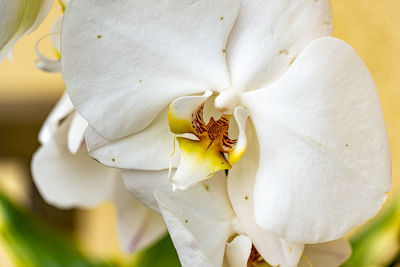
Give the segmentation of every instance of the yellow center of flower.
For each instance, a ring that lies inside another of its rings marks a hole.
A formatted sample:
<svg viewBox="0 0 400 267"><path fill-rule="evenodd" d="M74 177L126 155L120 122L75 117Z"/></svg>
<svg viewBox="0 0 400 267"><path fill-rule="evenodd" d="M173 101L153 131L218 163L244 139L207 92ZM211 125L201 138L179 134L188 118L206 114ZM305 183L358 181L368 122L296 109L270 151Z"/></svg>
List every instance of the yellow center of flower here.
<svg viewBox="0 0 400 267"><path fill-rule="evenodd" d="M224 113L217 119L211 116L207 124L204 118L205 103L212 94L208 91L202 96L187 96L179 98L171 103L168 115L170 130L177 135L183 135L176 138L178 142L180 150L180 162L172 180L173 184L178 188L183 190L196 183L205 179L211 178L215 172L230 169L232 165L236 163L244 153L246 146L245 136L239 132L238 139L229 138L230 123L233 116L237 122L238 116L243 119L248 114L243 114L243 108L232 115ZM194 135L191 139L187 134ZM214 111L219 110L214 106ZM244 127L238 126L239 130Z"/></svg>

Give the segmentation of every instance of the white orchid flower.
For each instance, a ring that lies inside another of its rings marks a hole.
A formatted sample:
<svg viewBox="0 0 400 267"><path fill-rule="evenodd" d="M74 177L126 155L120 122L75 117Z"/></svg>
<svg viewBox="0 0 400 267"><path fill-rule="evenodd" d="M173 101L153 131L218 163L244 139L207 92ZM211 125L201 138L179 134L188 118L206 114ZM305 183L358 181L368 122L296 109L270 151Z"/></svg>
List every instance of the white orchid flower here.
<svg viewBox="0 0 400 267"><path fill-rule="evenodd" d="M121 246L125 251L130 252L143 248L151 244L165 234L166 228L160 215L152 211L133 198L122 183L120 171L115 169L104 167L90 158L84 143L84 133L87 127L87 123L73 108L68 96L64 94L46 121L40 132L39 138L42 145L35 154L32 161L32 172L34 180L41 194L47 202L60 208L70 208L75 207L90 208L106 201L114 201L118 215L119 237Z"/></svg>
<svg viewBox="0 0 400 267"><path fill-rule="evenodd" d="M223 266L238 267L255 266L266 262L272 266L291 267L297 266L306 267L337 267L350 256L351 249L348 243L343 239L322 244L306 245L287 242L278 236L256 225L252 214L253 209L251 200L240 197L234 199L235 213L232 209L226 190L226 177L223 172L219 172L211 179L193 187L186 191L172 191L167 180L153 171L139 178L135 170L123 172L124 181L129 190L141 201L158 212L162 212L183 267L214 267ZM251 196L252 186L240 187L241 183L234 183L232 188L228 188L235 193L239 190L244 194ZM159 208L153 195L155 190ZM229 194L231 198L236 196Z"/></svg>
<svg viewBox="0 0 400 267"><path fill-rule="evenodd" d="M47 15L53 3L53 0L32 0L28 1L22 0L0 0L0 62L2 62L7 55L11 55L11 51L13 47L20 38L30 33L38 27Z"/></svg>
<svg viewBox="0 0 400 267"><path fill-rule="evenodd" d="M151 171L125 170L122 174L125 184L132 194L137 196L139 200L157 212L162 212L183 267L215 267L222 266L237 267L256 266L265 262L272 266L291 267L297 266L302 267L337 267L351 255L351 249L345 238L326 243L309 245L291 243L260 227L254 221L252 195L254 180L254 169L252 165L256 165L258 148L253 141L249 146L245 153L249 156L234 166L230 172L234 180L230 181L223 172L216 173L215 177L199 184L186 191L172 191L169 183L160 173L168 171ZM250 181L241 180L241 172L248 167L250 171ZM250 134L249 141L256 137ZM237 178L240 182L234 182ZM251 161L254 156L255 161ZM226 186L228 181L228 191Z"/></svg>
<svg viewBox="0 0 400 267"><path fill-rule="evenodd" d="M172 162L172 167L179 166L172 180L176 187L183 189L212 176L219 170L231 168L234 163L244 161L248 163L240 172L240 178L229 172L228 183L244 183L255 178L253 196L255 221L260 226L293 243L320 243L338 239L351 229L365 222L379 211L391 186L391 166L388 140L377 91L368 69L353 49L343 41L331 37L332 19L329 1L291 0L223 0L219 1L145 0L89 0L71 2L64 17L61 48L63 76L73 104L91 126L86 137L91 156L112 167L145 170L163 170L169 167L168 156L173 149L172 134L184 134L178 138L181 157L180 163ZM259 159L240 157L248 146L245 130L255 132ZM216 96L209 111L201 106L211 100L209 91ZM222 112L222 118L204 119L217 111ZM236 128L237 136L228 135L230 128ZM168 132L167 116L172 133Z"/></svg>

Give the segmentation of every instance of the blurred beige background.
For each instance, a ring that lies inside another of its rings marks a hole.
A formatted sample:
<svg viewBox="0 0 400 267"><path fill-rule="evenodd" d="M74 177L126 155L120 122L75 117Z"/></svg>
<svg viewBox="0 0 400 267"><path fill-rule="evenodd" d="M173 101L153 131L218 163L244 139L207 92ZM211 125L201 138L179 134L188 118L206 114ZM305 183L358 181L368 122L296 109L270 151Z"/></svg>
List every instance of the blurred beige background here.
<svg viewBox="0 0 400 267"><path fill-rule="evenodd" d="M42 26L32 34L24 38L15 46L13 63L7 60L0 65L0 186L6 189L15 199L39 212L48 209L38 208L41 204L33 205L38 197L32 189L29 180L29 160L30 156L38 145L36 138L40 125L64 89L61 75L45 73L35 68L34 60L37 58L34 51L34 45L38 39L48 33L52 23L61 13L59 7L55 4L50 15ZM399 186L400 174L400 39L400 0L333 0L332 4L334 15L334 35L352 45L366 63L372 73L377 85L381 99L390 140L393 164L393 176L394 190L391 194L396 191ZM111 204L106 204L94 210L83 212L62 213L55 216L57 220L65 220L67 227L72 227L81 241L85 250L90 254L101 258L116 257L124 259L122 252L118 248L115 229L115 212ZM7 256L0 248L0 263L7 263ZM53 210L47 213L53 214Z"/></svg>

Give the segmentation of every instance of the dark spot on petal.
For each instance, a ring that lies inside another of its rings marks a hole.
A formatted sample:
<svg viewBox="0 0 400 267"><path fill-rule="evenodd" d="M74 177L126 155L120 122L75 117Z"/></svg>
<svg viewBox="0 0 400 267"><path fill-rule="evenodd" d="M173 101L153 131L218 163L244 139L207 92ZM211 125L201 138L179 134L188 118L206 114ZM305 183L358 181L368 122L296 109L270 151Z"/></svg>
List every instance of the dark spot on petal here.
<svg viewBox="0 0 400 267"><path fill-rule="evenodd" d="M102 38L102 35L98 35L97 38L100 39Z"/></svg>
<svg viewBox="0 0 400 267"><path fill-rule="evenodd" d="M115 162L117 160L114 158L112 158L112 161Z"/></svg>
<svg viewBox="0 0 400 267"><path fill-rule="evenodd" d="M185 219L185 223L188 223L188 221L189 220Z"/></svg>
<svg viewBox="0 0 400 267"><path fill-rule="evenodd" d="M248 200L248 196L245 196L244 199L247 200Z"/></svg>
<svg viewBox="0 0 400 267"><path fill-rule="evenodd" d="M224 21L224 17L220 17L221 22L223 19Z"/></svg>
<svg viewBox="0 0 400 267"><path fill-rule="evenodd" d="M209 185L205 183L203 183L203 187L204 187L206 191L209 191L210 189Z"/></svg>

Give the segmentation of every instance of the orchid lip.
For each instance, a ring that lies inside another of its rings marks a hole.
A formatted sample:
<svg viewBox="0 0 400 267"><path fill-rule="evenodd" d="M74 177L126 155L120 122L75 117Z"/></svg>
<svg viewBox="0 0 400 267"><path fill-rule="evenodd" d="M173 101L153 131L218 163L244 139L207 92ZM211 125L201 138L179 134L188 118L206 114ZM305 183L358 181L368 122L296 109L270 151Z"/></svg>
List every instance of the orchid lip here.
<svg viewBox="0 0 400 267"><path fill-rule="evenodd" d="M242 118L246 119L247 115L243 117L243 108L235 106L239 103L237 94L230 90L225 93L220 94L216 98L221 97L216 102L226 106L233 103L230 108L235 110L230 114L222 113L213 106L210 106L211 102L207 100L212 96L212 91L207 91L204 95L186 96L177 99L171 103L168 117L170 129L170 131L176 135L181 154L180 163L176 172L171 181L178 189L186 190L192 185L200 181L210 178L217 172L223 170L231 169L232 165L236 163L243 154L246 144L243 131L245 127ZM230 129L235 120L238 125L239 131L238 138L232 138L230 132L234 132L236 128ZM187 134L193 135L196 139L186 137ZM239 116L240 122L237 121Z"/></svg>

